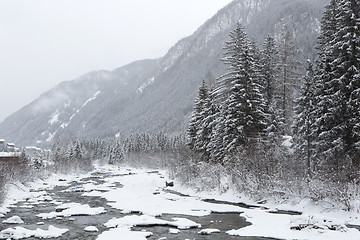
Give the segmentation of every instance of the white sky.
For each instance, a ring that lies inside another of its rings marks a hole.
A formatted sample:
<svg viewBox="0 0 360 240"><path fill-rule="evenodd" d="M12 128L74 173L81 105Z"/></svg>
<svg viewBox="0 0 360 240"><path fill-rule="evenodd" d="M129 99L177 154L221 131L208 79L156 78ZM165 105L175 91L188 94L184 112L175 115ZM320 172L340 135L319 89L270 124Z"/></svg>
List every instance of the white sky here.
<svg viewBox="0 0 360 240"><path fill-rule="evenodd" d="M102 69L111 70L136 60L161 57L180 39L191 34L208 19L232 0L0 0L0 122L12 113L34 100L41 94L63 81L74 79L90 71Z"/></svg>

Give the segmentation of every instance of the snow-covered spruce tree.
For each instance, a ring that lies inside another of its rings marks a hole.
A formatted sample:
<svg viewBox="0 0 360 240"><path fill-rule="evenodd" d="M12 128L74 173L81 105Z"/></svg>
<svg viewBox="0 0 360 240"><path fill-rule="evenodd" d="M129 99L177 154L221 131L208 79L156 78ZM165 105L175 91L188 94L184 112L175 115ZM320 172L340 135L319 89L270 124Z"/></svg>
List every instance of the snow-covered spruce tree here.
<svg viewBox="0 0 360 240"><path fill-rule="evenodd" d="M345 150L350 156L353 165L358 169L360 166L360 117L360 68L360 0L341 0L339 4L340 9L336 16L337 22L339 25L338 31L335 35L335 48L340 50L336 56L339 61L334 61L335 66L337 66L337 72L339 75L339 79L343 82L345 99L342 107L346 109L345 115L346 119L345 133L344 136Z"/></svg>
<svg viewBox="0 0 360 240"><path fill-rule="evenodd" d="M109 160L109 164L123 163L124 159L123 153L120 142L117 140L116 139L114 146L110 149Z"/></svg>
<svg viewBox="0 0 360 240"><path fill-rule="evenodd" d="M274 167L275 169L276 164L280 159L282 147L281 146L282 140L282 136L283 132L281 130L283 129L282 114L281 116L282 111L276 107L276 100L275 102L277 77L276 78L277 62L278 62L277 57L278 52L275 40L275 38L269 35L265 39L263 43L263 49L261 52L261 61L260 59L262 75L263 80L265 104L265 110L267 114L266 124L267 126L265 136L266 134L264 147L266 158L269 164L269 173Z"/></svg>
<svg viewBox="0 0 360 240"><path fill-rule="evenodd" d="M316 47L318 51L318 56L317 65L315 71L315 97L314 99L316 107L313 114L315 119L315 130L316 140L314 143L315 147L314 158L313 171L316 170L317 163L322 161L330 155L324 153L332 147L331 137L334 141L335 134L331 136L329 131L333 125L337 125L338 123L334 121L334 113L333 109L335 109L337 103L337 99L331 100L335 97L335 93L338 91L333 84L332 78L332 66L331 64L334 60L334 50L333 46L335 34L337 30L337 23L336 16L339 9L337 4L338 0L331 0L329 4L325 7L325 11L322 17L321 24L321 30Z"/></svg>
<svg viewBox="0 0 360 240"><path fill-rule="evenodd" d="M293 139L295 151L295 157L300 160L300 166L298 167L306 166L306 171L307 175L312 176L311 160L312 161L314 146L313 142L314 140L314 124L315 120L313 115L315 106L314 105L314 76L313 65L308 59L308 65L306 74L303 78L303 85L301 90L300 97L296 99L295 116L293 128Z"/></svg>
<svg viewBox="0 0 360 240"><path fill-rule="evenodd" d="M317 122L318 130L318 149L326 163L338 170L344 168L346 163L358 169L360 163L359 158L359 123L360 119L359 108L359 92L360 84L359 80L360 62L360 46L359 1L349 0L340 0L338 1L333 1L327 6L322 23L322 33L319 43L320 53L318 81L324 83L318 90L319 106L322 111L321 114L316 114L319 118ZM336 22L335 29L328 25L332 22Z"/></svg>
<svg viewBox="0 0 360 240"><path fill-rule="evenodd" d="M256 139L263 130L265 126L264 99L261 88L258 69L259 63L253 58L256 54L254 45L250 43L242 25L238 23L236 29L230 33L230 40L225 43L225 54L222 60L228 67L228 72L220 78L223 87L228 87L231 89L224 89L220 94L225 95L225 100L223 109L225 118L224 121L224 128L223 145L226 153L230 154L242 147L246 148L250 147L252 140Z"/></svg>
<svg viewBox="0 0 360 240"><path fill-rule="evenodd" d="M294 100L295 96L296 88L298 88L300 76L299 72L299 68L300 64L297 58L297 50L295 46L293 38L292 33L285 21L283 21L283 24L278 41L277 68L276 78L277 78L275 99L277 107L281 110L281 122L283 123L282 130L282 135L289 135L291 132L291 128L294 112Z"/></svg>
<svg viewBox="0 0 360 240"><path fill-rule="evenodd" d="M199 136L198 133L201 127L201 125L203 118L202 114L204 113L204 109L208 96L208 90L206 86L205 80L203 80L198 92L197 98L195 100L194 108L189 122L189 126L187 130L187 144L189 148L194 150L198 150L200 143L203 139L198 139Z"/></svg>
<svg viewBox="0 0 360 240"><path fill-rule="evenodd" d="M81 144L79 140L75 140L73 143L74 153L74 158L77 160L81 160L83 157L83 150Z"/></svg>
<svg viewBox="0 0 360 240"><path fill-rule="evenodd" d="M225 112L223 108L226 106L220 106L220 104L216 104L216 109L215 113L210 117L214 119L211 123L212 131L210 141L208 145L207 150L210 154L210 159L213 161L218 162L222 162L225 156L224 139L224 134L225 136L224 130L225 124L224 126L225 117L224 112Z"/></svg>
<svg viewBox="0 0 360 240"><path fill-rule="evenodd" d="M216 105L215 102L215 98L213 88L208 89L208 93L204 103L203 110L200 114L201 118L200 119L200 124L198 134L198 136L195 142L195 148L199 151L200 151L204 160L209 161L210 159L210 155L212 147L211 144L211 139L213 134L215 130L215 126L216 122L215 117L218 110Z"/></svg>

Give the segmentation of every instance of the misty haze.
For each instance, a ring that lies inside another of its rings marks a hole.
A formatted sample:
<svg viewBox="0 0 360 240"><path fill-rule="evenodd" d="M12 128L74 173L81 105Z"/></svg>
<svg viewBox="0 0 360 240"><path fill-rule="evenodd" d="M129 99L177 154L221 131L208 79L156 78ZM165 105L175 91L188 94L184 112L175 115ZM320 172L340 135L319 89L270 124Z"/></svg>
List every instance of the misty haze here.
<svg viewBox="0 0 360 240"><path fill-rule="evenodd" d="M105 0L49 1L2 0L0 4L0 70L2 107L0 113L0 239L155 239L264 239L360 239L360 0L154 0Z"/></svg>

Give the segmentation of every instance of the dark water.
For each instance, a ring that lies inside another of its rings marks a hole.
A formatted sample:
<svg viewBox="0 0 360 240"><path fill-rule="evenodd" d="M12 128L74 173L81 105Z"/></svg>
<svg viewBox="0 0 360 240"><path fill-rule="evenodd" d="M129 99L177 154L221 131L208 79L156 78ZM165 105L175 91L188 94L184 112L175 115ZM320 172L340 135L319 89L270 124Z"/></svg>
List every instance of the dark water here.
<svg viewBox="0 0 360 240"><path fill-rule="evenodd" d="M26 223L22 224L6 224L1 222L3 219L0 220L0 231L7 228L18 226L33 230L39 228L47 230L49 225L59 228L66 228L70 230L57 239L96 239L98 235L104 231L108 230L103 224L113 218L120 218L126 216L119 210L110 207L105 199L97 197L82 196L83 190L63 192L73 187L80 187L88 182L91 182L96 185L105 183L104 178L116 176L123 176L109 173L98 172L94 172L91 176L80 180L80 182L73 181L67 186L57 186L52 189L46 191L48 196L50 196L54 201L58 201L64 203L73 203L88 204L91 208L104 207L107 212L93 216L77 216L65 217L58 219L41 219L35 215L42 213L47 213L55 211L56 205L50 201L45 201L35 205L31 204L31 200L18 202L16 205L6 217L18 216ZM214 212L209 215L201 217L165 214L158 218L166 220L170 220L175 217L187 218L197 223L201 224L201 228L181 230L179 234L174 235L169 233L169 229L174 228L170 226L136 226L131 229L136 230L145 230L154 234L148 239L159 239L165 237L168 239L228 239L247 239L251 240L260 239L271 239L269 238L231 236L225 233L229 230L242 228L251 225L244 217L241 217L241 212L225 213L218 213ZM217 204L225 204L234 205L247 208L253 208L258 207L239 203L234 203L222 201L218 201L214 199L206 199L205 202ZM213 233L210 235L200 235L198 232L202 229L208 228L219 229L221 233ZM85 232L84 228L88 226L96 226L100 232ZM189 197L189 196L170 190L163 190L184 197ZM23 208L19 207L27 204L35 206L32 208ZM291 212L280 211L275 214L291 214ZM114 184L118 188L122 188L121 181ZM44 222L44 225L38 225L37 222ZM156 171L148 174L160 174ZM37 238L27 238L30 239L39 239Z"/></svg>
<svg viewBox="0 0 360 240"><path fill-rule="evenodd" d="M180 230L180 233L175 235L169 233L169 227L161 226L146 228L136 227L132 229L139 230L145 229L148 231L152 232L153 236L149 237L149 239L154 240L164 237L168 240L173 239L205 239L216 240L220 239L227 240L238 239L236 240L250 239L254 240L259 239L271 239L269 238L250 237L246 237L230 236L225 232L232 229L237 229L251 225L252 223L246 222L246 218L240 217L240 213L213 213L207 216L199 217L179 215L175 215L165 214L161 218L165 220L170 220L175 217L180 217L187 218L197 223L201 224L201 228L195 228L183 230ZM210 235L202 235L198 233L202 229L210 229L219 229L221 233L213 233Z"/></svg>

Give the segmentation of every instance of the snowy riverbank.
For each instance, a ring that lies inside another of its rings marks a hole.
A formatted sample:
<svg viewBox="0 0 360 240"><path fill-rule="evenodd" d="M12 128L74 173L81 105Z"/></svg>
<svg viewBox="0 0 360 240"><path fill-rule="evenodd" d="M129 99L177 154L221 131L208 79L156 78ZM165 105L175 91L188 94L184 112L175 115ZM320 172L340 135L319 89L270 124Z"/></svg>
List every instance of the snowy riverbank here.
<svg viewBox="0 0 360 240"><path fill-rule="evenodd" d="M211 192L198 192L175 181L174 187L166 187L165 182L169 180L165 171L157 171L146 169L135 169L110 166L98 166L93 172L79 176L71 175L52 175L49 179L36 181L28 186L12 185L4 204L0 209L0 224L1 228L0 239L12 238L19 239L30 237L55 237L60 236L70 239L86 236L99 239L116 239L120 234L125 239L158 239L162 237L169 238L175 234L185 239L201 234L219 236L223 239L232 236L257 236L286 239L360 239L360 232L346 224L359 224L360 214L355 212L333 211L327 211L321 206L316 206L304 201L299 204L268 202L264 204L257 204L230 190L225 193ZM222 224L221 221L239 222L240 226ZM303 213L293 215L289 212L278 211L278 209L298 211ZM19 219L14 223L6 223L14 219ZM237 204L242 201L249 205ZM209 201L214 198L219 201Z"/></svg>

